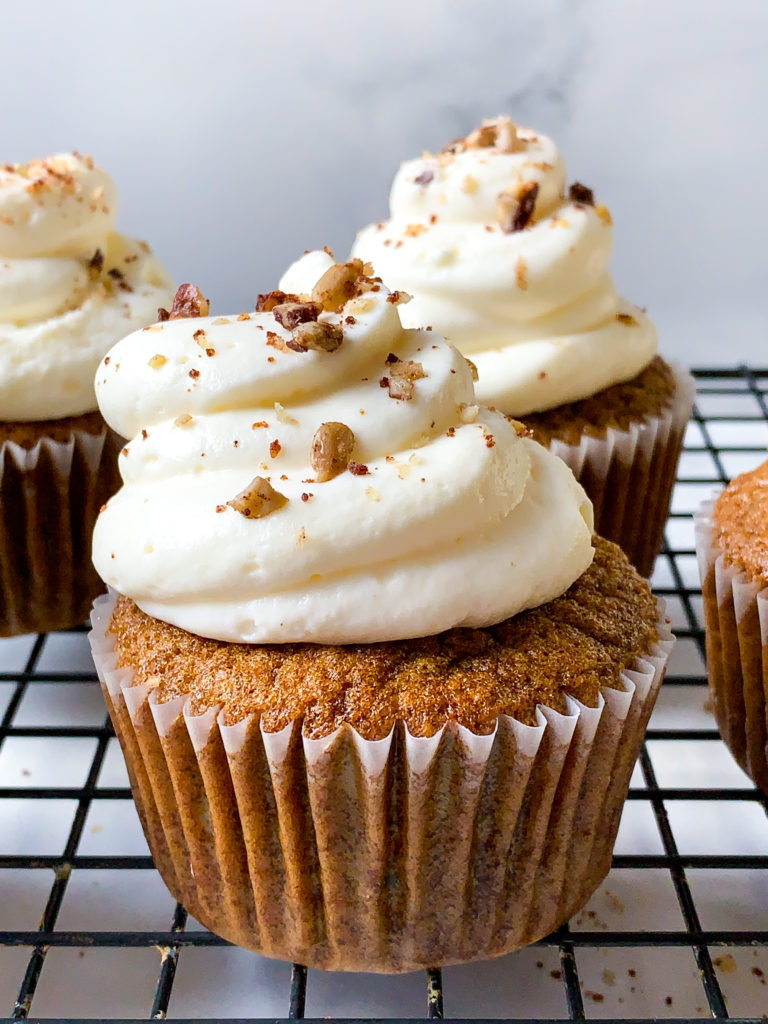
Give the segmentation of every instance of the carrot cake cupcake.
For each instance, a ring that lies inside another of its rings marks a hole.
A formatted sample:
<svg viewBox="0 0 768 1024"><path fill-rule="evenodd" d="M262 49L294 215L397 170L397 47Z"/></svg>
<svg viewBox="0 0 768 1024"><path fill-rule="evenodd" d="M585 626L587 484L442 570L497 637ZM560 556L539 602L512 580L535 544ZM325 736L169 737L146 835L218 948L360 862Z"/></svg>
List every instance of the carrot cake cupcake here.
<svg viewBox="0 0 768 1024"><path fill-rule="evenodd" d="M568 186L563 158L553 140L500 116L434 154L405 162L395 177L390 196L390 219L367 227L357 236L352 255L366 259L391 287L409 291L414 299L403 311L403 322L410 327L431 325L474 362L479 376L475 387L479 401L524 421L535 438L566 460L594 503L597 532L621 545L641 574L649 575L661 542L684 431L692 407L693 385L688 373L665 362L657 353L656 329L643 310L619 297L608 270L612 245L612 219L607 207L596 202L591 189L577 182Z"/></svg>
<svg viewBox="0 0 768 1024"><path fill-rule="evenodd" d="M130 330L156 319L158 306L166 305L173 294L170 278L145 246L113 231L118 204L112 179L88 157L73 153L0 169L0 636L69 627L85 620L93 599L103 588L90 561L90 539L99 507L120 485L115 463L122 440L107 427L98 410L92 382L97 365L112 344Z"/></svg>
<svg viewBox="0 0 768 1024"><path fill-rule="evenodd" d="M722 737L739 765L764 793L768 793L768 588L768 461L753 470L736 477L715 501L704 502L695 518L696 544L703 590L708 675L716 718Z"/></svg>
<svg viewBox="0 0 768 1024"><path fill-rule="evenodd" d="M435 332L403 329L399 314L406 296L388 291L359 260L337 265L325 252L311 253L292 271L307 287L261 295L254 312L210 319L198 289L182 287L169 319L122 340L98 368L99 407L114 430L131 438L119 458L124 485L99 516L94 537L94 564L114 592L94 606L92 649L153 857L171 892L213 931L257 952L331 970L399 971L499 955L549 933L585 902L606 874L628 781L670 649L669 632L648 587L615 545L592 536L591 505L567 466L502 415L477 405L468 362Z"/></svg>

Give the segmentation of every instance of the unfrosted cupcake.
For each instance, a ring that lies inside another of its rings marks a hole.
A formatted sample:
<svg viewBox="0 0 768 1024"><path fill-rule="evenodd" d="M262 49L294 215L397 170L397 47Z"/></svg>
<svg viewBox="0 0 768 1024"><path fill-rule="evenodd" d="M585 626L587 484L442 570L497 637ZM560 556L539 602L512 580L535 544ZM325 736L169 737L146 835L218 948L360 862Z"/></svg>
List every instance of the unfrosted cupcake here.
<svg viewBox="0 0 768 1024"><path fill-rule="evenodd" d="M94 564L117 593L95 604L93 653L154 859L171 892L214 932L261 953L327 969L398 971L498 955L547 934L585 902L607 872L627 784L668 655L669 635L648 587L615 545L593 538L590 503L564 463L518 431L504 416L477 406L467 361L433 331L402 329L397 296L358 263L336 265L326 253L311 253L290 271L303 293L261 295L256 313L160 323L117 344L96 375L100 407L114 429L132 438L120 457L124 486L99 517L94 538Z"/></svg>
<svg viewBox="0 0 768 1024"><path fill-rule="evenodd" d="M0 567L0 636L68 627L86 620L93 597L103 589L90 561L90 540L98 508L120 486L115 464L121 441L106 425L98 411L93 386L94 370L108 349L127 332L156 319L158 306L166 305L173 292L168 275L145 246L115 232L116 196L113 180L88 157L72 153L20 165L0 167Z"/></svg>
<svg viewBox="0 0 768 1024"><path fill-rule="evenodd" d="M612 244L612 220L607 207L596 204L591 190L577 182L567 188L564 160L554 142L501 116L449 145L438 155L425 154L400 166L390 193L390 220L369 226L358 235L352 254L367 260L391 287L408 290L414 300L403 310L403 322L410 327L430 325L460 348L478 368L478 400L526 422L537 439L566 460L594 503L596 532L620 544L642 574L649 575L660 546L685 427L692 407L693 390L690 375L658 357L656 330L643 310L619 297L608 271Z"/></svg>
<svg viewBox="0 0 768 1024"><path fill-rule="evenodd" d="M716 500L704 502L695 517L696 545L702 584L706 633L707 666L716 719L723 738L739 765L765 793L768 789L768 461L753 470L736 477Z"/></svg>

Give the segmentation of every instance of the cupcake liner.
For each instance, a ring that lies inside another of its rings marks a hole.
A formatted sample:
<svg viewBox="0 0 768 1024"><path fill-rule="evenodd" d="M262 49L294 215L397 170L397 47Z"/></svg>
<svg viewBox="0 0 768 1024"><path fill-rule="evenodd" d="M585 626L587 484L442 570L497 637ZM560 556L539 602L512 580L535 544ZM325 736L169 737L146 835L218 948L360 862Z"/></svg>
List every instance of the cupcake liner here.
<svg viewBox="0 0 768 1024"><path fill-rule="evenodd" d="M676 470L695 395L695 383L691 375L679 365L671 364L677 384L673 403L658 416L631 425L629 429L608 428L602 437L583 436L577 445L553 439L548 448L567 463L593 503L596 533L618 544L641 574L649 577L661 545L676 476Z"/></svg>
<svg viewBox="0 0 768 1024"><path fill-rule="evenodd" d="M95 601L90 638L96 667L126 759L137 807L156 865L172 894L211 930L233 942L270 956L331 970L398 972L498 956L546 936L583 905L606 875L630 777L673 642L659 603L659 641L623 675L617 688L604 688L595 709L568 697L566 713L540 706L532 727L501 715L492 734L479 736L452 722L430 738L413 737L401 722L382 740L366 741L347 724L323 739L307 739L296 721L275 734L264 731L256 715L229 726L217 707L195 716L184 696L161 704L149 685L132 685L133 671L118 668L114 641L107 631L116 599L110 595Z"/></svg>
<svg viewBox="0 0 768 1024"><path fill-rule="evenodd" d="M105 589L91 563L91 536L100 507L121 485L116 461L123 441L105 425L98 435L74 429L66 443L43 438L29 450L9 440L0 445L0 506L3 524L0 530L0 636L67 628L87 620L93 599Z"/></svg>
<svg viewBox="0 0 768 1024"><path fill-rule="evenodd" d="M713 500L702 503L694 517L696 547L702 584L708 675L716 719L722 737L738 764L760 789L768 794L768 589L749 579L746 573L726 564L725 553L714 541Z"/></svg>

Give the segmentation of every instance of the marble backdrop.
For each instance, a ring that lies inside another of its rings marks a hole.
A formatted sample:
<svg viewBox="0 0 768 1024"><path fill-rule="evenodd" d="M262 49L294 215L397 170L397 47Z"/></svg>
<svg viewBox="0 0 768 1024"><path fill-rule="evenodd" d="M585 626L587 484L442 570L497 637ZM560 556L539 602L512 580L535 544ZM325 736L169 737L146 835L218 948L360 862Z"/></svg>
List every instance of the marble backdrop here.
<svg viewBox="0 0 768 1024"><path fill-rule="evenodd" d="M17 6L2 30L3 161L23 160L71 147L89 151L114 174L122 196L120 226L148 240L181 280L195 280L209 294L218 313L250 308L257 292L273 286L285 265L306 248L328 243L345 254L357 226L385 215L388 184L400 160L466 132L482 117L504 112L559 139L573 176L592 185L615 219L615 277L628 297L648 307L660 326L664 350L698 363L744 360L768 364L766 155L768 6L763 0L438 0L345 3L341 0L285 0L272 4L239 0L66 4L42 0Z"/></svg>

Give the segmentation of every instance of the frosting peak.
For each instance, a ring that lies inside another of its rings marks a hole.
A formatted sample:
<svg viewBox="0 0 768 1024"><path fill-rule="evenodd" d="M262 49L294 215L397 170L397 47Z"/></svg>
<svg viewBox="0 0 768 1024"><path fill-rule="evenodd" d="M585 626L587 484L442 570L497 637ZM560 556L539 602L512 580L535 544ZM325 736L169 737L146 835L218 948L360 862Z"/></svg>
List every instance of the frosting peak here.
<svg viewBox="0 0 768 1024"><path fill-rule="evenodd" d="M131 328L155 319L157 307L169 299L170 278L143 243L134 242L114 231L117 209L116 190L111 178L88 157L72 152L25 164L0 166L0 420L39 420L74 415L96 409L92 377L99 359L113 341Z"/></svg>
<svg viewBox="0 0 768 1024"><path fill-rule="evenodd" d="M260 297L256 312L227 317L176 317L135 333L118 343L100 365L95 385L102 414L115 429L132 438L120 459L124 486L100 515L94 537L94 562L105 581L154 616L201 635L230 641L356 643L433 634L456 625L486 625L561 594L591 561L591 506L566 466L535 443L519 436L507 418L476 405L470 366L459 352L430 330L403 330L399 314L403 297L389 291L358 262L339 266L325 253L310 253L287 271L278 291Z"/></svg>
<svg viewBox="0 0 768 1024"><path fill-rule="evenodd" d="M407 289L415 298L402 315L406 326L432 325L473 359L479 369L478 398L518 417L579 399L637 375L656 352L656 333L645 313L618 296L608 271L612 245L612 220L606 207L595 205L591 190L577 183L566 190L566 171L562 156L552 140L502 117L485 124L436 155L428 154L400 166L390 193L390 220L370 226L359 233L352 253L369 261L391 286Z"/></svg>

